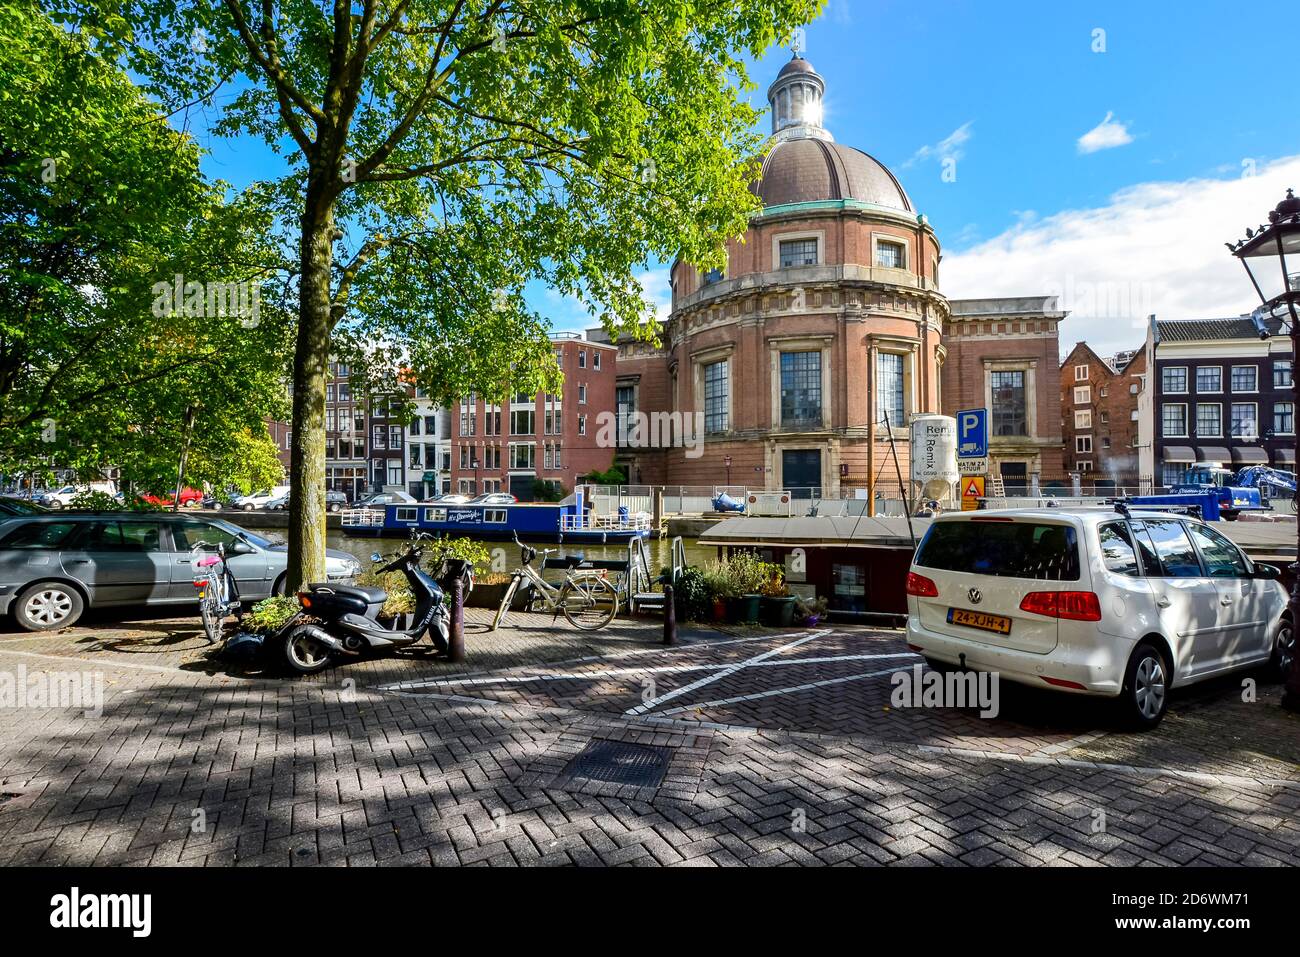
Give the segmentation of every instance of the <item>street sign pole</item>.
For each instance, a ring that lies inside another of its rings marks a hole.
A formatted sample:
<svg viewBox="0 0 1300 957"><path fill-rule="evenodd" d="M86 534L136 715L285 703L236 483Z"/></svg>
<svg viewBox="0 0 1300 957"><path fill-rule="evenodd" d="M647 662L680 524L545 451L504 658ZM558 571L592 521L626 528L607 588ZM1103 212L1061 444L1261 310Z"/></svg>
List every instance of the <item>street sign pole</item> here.
<svg viewBox="0 0 1300 957"><path fill-rule="evenodd" d="M957 424L957 459L961 488L960 500L963 511L977 508L979 499L984 497L985 479L989 472L988 443L988 410L984 408L959 410L956 414ZM977 495L972 494L977 489Z"/></svg>

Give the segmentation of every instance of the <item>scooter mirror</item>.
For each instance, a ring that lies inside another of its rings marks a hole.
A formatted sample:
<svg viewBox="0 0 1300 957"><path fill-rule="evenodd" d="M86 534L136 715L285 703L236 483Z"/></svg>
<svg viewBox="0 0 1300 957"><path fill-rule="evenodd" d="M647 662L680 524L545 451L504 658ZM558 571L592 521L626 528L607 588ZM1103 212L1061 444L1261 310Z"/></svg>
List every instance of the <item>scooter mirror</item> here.
<svg viewBox="0 0 1300 957"><path fill-rule="evenodd" d="M370 557L372 562L377 562L382 561L382 555L378 552L373 552Z"/></svg>

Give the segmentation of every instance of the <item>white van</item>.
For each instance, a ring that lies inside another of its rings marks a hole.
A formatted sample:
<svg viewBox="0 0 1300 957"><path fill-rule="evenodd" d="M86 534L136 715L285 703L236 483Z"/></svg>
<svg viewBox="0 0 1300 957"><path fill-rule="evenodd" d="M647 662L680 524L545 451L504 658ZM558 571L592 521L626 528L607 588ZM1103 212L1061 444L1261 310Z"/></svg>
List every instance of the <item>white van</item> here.
<svg viewBox="0 0 1300 957"><path fill-rule="evenodd" d="M1165 714L1168 690L1238 669L1267 664L1287 668L1295 653L1295 640L1279 568L1249 561L1231 540L1203 521L1162 512L1079 509L981 511L937 517L918 548L908 576L908 645L938 667L952 665L997 672L1007 680L1064 691L1120 698L1128 718L1140 728L1154 727Z"/></svg>

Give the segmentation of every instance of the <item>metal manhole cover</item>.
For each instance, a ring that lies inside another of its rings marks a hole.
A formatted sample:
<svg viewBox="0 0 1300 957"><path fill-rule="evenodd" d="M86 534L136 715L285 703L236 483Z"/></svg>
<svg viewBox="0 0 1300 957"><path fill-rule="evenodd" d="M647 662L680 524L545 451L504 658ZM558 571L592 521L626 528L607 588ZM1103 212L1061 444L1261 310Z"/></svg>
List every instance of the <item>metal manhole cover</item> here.
<svg viewBox="0 0 1300 957"><path fill-rule="evenodd" d="M596 738L566 765L560 777L565 778L581 778L623 785L657 788L664 778L673 753L672 748L634 744Z"/></svg>

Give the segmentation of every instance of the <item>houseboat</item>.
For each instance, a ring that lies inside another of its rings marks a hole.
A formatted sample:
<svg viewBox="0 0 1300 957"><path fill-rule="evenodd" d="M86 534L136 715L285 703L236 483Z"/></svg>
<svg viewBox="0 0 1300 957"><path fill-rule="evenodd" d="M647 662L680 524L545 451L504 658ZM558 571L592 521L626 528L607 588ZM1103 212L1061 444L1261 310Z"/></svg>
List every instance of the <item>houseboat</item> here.
<svg viewBox="0 0 1300 957"><path fill-rule="evenodd" d="M650 516L644 513L632 514L625 507L610 515L598 515L584 507L581 494L557 503L472 504L409 503L344 510L340 519L344 534L407 538L413 529L441 536L465 536L483 540L510 540L515 536L528 541L623 543L635 538L649 537L652 526Z"/></svg>

